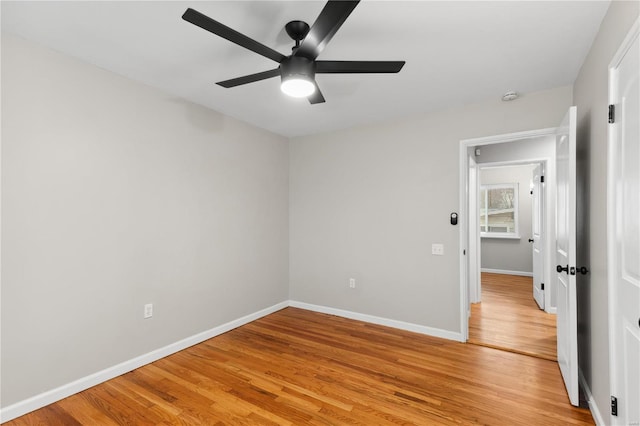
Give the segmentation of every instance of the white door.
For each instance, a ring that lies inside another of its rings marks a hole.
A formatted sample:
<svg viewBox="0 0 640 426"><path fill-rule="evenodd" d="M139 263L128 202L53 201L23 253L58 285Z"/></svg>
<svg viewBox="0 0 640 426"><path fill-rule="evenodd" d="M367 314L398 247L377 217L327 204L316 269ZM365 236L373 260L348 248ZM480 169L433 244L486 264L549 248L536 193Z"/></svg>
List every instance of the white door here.
<svg viewBox="0 0 640 426"><path fill-rule="evenodd" d="M544 296L544 285L543 280L544 275L543 250L543 242L542 238L543 234L543 223L542 219L543 205L543 197L542 192L543 188L542 177L542 166L538 165L533 171L532 206L532 236L530 240L533 245L532 253L533 259L533 296L540 309L545 309Z"/></svg>
<svg viewBox="0 0 640 426"><path fill-rule="evenodd" d="M572 106L568 111L556 132L556 191L557 195L556 208L556 225L557 229L556 250L556 271L555 275L557 292L557 358L571 404L576 406L579 404L577 352L577 318L575 265L576 253L576 107Z"/></svg>
<svg viewBox="0 0 640 426"><path fill-rule="evenodd" d="M640 424L640 170L640 107L640 84L638 22L616 56L610 70L611 104L615 105L614 123L610 124L609 145L609 206L608 217L610 304L611 368L612 395L617 398L617 416L610 419L612 424L627 425Z"/></svg>

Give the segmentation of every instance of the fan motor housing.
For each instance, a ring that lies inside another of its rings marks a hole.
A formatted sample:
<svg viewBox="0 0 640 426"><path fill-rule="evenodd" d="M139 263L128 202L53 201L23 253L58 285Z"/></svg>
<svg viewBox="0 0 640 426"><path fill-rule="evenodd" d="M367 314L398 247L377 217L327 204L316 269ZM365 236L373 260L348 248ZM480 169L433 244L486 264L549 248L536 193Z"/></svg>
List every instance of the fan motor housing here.
<svg viewBox="0 0 640 426"><path fill-rule="evenodd" d="M303 76L312 81L315 77L316 66L314 61L305 57L289 56L280 63L280 71L282 80L289 78L299 76Z"/></svg>

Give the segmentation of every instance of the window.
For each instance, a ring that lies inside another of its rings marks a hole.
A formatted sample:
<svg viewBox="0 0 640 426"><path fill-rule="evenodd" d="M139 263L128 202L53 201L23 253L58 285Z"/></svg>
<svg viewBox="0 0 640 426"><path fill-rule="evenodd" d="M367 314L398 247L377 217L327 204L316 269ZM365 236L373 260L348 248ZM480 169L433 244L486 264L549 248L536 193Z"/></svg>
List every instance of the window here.
<svg viewBox="0 0 640 426"><path fill-rule="evenodd" d="M498 184L482 185L480 191L480 228L482 237L505 238L519 238L518 221L518 183L511 183L509 184Z"/></svg>

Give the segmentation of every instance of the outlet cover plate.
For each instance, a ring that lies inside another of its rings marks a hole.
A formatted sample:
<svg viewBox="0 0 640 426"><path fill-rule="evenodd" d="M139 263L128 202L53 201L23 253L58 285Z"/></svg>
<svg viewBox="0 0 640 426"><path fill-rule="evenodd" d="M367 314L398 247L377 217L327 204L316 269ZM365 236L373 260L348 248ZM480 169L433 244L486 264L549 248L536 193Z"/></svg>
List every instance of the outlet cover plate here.
<svg viewBox="0 0 640 426"><path fill-rule="evenodd" d="M444 255L444 246L443 244L439 244L435 243L433 244L432 245L432 255L440 255L440 256Z"/></svg>

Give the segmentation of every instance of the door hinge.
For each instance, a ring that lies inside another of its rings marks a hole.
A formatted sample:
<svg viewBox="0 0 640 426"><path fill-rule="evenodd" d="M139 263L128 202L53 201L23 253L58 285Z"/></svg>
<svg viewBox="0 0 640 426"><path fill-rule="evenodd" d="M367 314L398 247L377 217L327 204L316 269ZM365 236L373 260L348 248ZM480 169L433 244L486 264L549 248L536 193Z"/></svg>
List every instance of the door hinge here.
<svg viewBox="0 0 640 426"><path fill-rule="evenodd" d="M616 416L618 415L618 408L617 397L613 396L611 396L611 415Z"/></svg>
<svg viewBox="0 0 640 426"><path fill-rule="evenodd" d="M541 283L541 290L544 290L544 283Z"/></svg>
<svg viewBox="0 0 640 426"><path fill-rule="evenodd" d="M544 176L541 176L540 180L541 178L540 182L541 180L541 183L544 183L545 179L544 180Z"/></svg>
<svg viewBox="0 0 640 426"><path fill-rule="evenodd" d="M608 107L608 123L610 123L610 124L615 122L615 106L614 104L610 104Z"/></svg>

